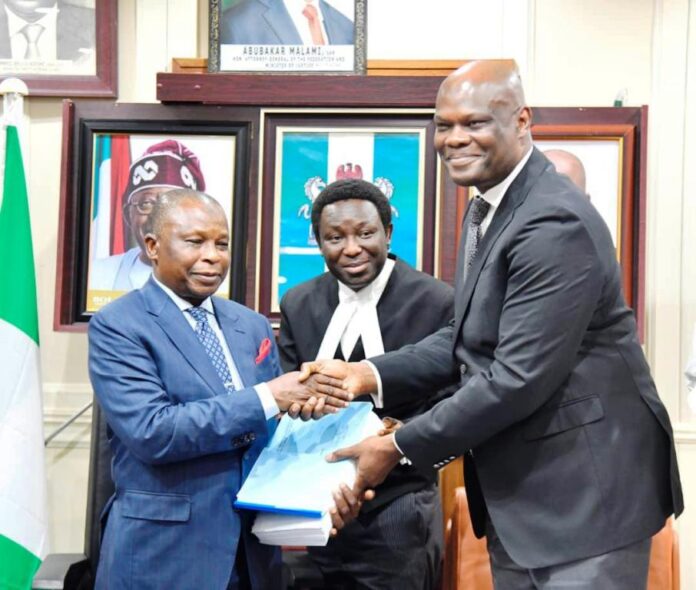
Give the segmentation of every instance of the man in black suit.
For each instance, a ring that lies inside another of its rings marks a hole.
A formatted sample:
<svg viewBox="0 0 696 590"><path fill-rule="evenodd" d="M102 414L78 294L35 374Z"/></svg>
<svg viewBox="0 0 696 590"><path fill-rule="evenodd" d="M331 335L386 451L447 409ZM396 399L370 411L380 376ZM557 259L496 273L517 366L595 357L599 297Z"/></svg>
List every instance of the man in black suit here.
<svg viewBox="0 0 696 590"><path fill-rule="evenodd" d="M281 302L281 324L279 338L281 365L285 371L296 371L303 362L326 357L358 361L419 340L446 325L453 316L453 289L449 286L387 254L392 231L390 203L380 189L366 180L337 180L319 194L312 207L312 228L329 271L288 291ZM324 547L309 550L329 582L338 582L351 587L383 589L392 588L422 590L436 587L442 554L442 517L436 478L438 473L429 466L422 472L409 465L399 465L378 488L376 499L363 507L362 514ZM423 411L428 398L407 388L387 390L382 401L373 397L379 415L406 421Z"/></svg>
<svg viewBox="0 0 696 590"><path fill-rule="evenodd" d="M440 466L465 453L465 477L474 528L479 537L486 533L496 588L521 590L534 588L633 589L645 587L651 536L663 526L667 517L684 509L670 419L658 396L637 336L634 317L622 294L621 275L609 231L592 204L531 145L531 110L526 106L518 71L507 62L468 62L444 81L437 96L435 145L456 184L476 187L480 193L468 209L459 257L455 296L455 323L421 342L372 360L376 373L367 365L327 361L306 368L344 377L344 386L357 393L375 388L378 374L385 393L397 388L431 389L456 379L460 389L389 437L372 437L334 456L358 459L357 492L378 484L404 455L417 467Z"/></svg>
<svg viewBox="0 0 696 590"><path fill-rule="evenodd" d="M0 0L0 59L20 59L51 61L58 60L82 61L95 54L95 11L93 2L91 7L79 6L60 0ZM12 40L15 36L19 38L17 44Z"/></svg>

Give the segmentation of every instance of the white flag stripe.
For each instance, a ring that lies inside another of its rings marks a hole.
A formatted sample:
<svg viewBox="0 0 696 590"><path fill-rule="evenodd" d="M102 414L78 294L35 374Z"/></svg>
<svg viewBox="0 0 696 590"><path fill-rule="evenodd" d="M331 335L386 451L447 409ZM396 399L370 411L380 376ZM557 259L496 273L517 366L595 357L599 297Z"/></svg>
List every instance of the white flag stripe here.
<svg viewBox="0 0 696 590"><path fill-rule="evenodd" d="M38 557L44 558L47 550L47 523L44 472L44 459L41 396L33 393L41 391L39 364L39 347L26 334L4 320L0 320L0 357L3 361L3 377L0 381L0 398L4 406L0 409L0 474L0 521L2 525L0 533L13 540Z"/></svg>
<svg viewBox="0 0 696 590"><path fill-rule="evenodd" d="M99 203L97 216L95 220L95 251L94 253L96 258L107 258L110 254L110 238L111 230L110 226L111 214L110 210L111 202L111 158L102 162L100 166L98 194Z"/></svg>
<svg viewBox="0 0 696 590"><path fill-rule="evenodd" d="M358 133L350 131L346 134L337 132L329 133L328 146L328 168L327 173L328 183L337 180L336 173L340 166L345 166L350 163L354 170L358 164L362 170L362 179L373 182L374 133Z"/></svg>

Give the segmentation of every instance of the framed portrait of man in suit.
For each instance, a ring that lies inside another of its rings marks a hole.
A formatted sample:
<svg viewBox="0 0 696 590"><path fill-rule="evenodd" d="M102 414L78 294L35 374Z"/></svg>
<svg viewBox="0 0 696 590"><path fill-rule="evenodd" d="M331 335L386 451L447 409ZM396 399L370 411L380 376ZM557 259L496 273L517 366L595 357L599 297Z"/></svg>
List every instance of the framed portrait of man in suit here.
<svg viewBox="0 0 696 590"><path fill-rule="evenodd" d="M261 170L260 235L258 246L257 309L277 320L280 300L287 290L325 271L324 261L314 237L311 225L311 209L314 200L326 185L336 180L352 178L367 180L376 185L389 200L395 229L389 250L414 267L433 274L437 233L436 196L436 159L432 147L433 122L431 112L415 111L392 115L376 111L366 112L345 110L340 113L327 113L314 109L305 111L262 113L264 128Z"/></svg>
<svg viewBox="0 0 696 590"><path fill-rule="evenodd" d="M61 202L55 325L57 329L77 329L102 307L128 292L144 286L153 269L145 251L144 240L149 215L162 194L172 189L190 189L207 193L221 204L229 223L231 270L216 294L244 302L246 257L247 201L249 174L249 130L253 117L248 110L178 107L132 104L115 107L96 101L65 101L64 109L63 158L61 176Z"/></svg>
<svg viewBox="0 0 696 590"><path fill-rule="evenodd" d="M0 77L21 77L27 84L31 95L38 96L93 96L108 97L116 95L116 0L0 0Z"/></svg>
<svg viewBox="0 0 696 590"><path fill-rule="evenodd" d="M366 65L365 38L366 0L210 0L210 41L208 67L210 71L259 72L305 72L320 73L351 72L364 73Z"/></svg>

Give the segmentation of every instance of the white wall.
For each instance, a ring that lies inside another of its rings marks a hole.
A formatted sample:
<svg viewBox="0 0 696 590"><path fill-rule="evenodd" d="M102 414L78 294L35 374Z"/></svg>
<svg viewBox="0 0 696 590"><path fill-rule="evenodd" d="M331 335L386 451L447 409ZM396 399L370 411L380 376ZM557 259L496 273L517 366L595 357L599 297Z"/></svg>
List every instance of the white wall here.
<svg viewBox="0 0 696 590"><path fill-rule="evenodd" d="M696 496L696 417L687 409L682 371L687 359L696 312L696 258L691 237L696 231L696 0L431 0L427 3L414 0L371 0L368 4L368 57L374 59L438 59L512 57L519 61L530 104L562 106L610 106L619 89L627 88L629 105L649 104L648 211L646 307L647 330L645 346L659 389L674 422L687 501ZM28 166L38 279L46 422L47 430L89 399L85 336L52 332L59 183L60 103L57 99L28 99L30 120ZM167 69L171 58L206 55L207 2L203 0L121 0L119 8L119 101L155 101L155 72ZM52 512L51 538L54 552L81 551L83 536L89 430L89 417L67 430L48 450L49 493ZM696 588L696 566L687 557L696 554L696 512L689 509L678 523L682 549L682 588Z"/></svg>

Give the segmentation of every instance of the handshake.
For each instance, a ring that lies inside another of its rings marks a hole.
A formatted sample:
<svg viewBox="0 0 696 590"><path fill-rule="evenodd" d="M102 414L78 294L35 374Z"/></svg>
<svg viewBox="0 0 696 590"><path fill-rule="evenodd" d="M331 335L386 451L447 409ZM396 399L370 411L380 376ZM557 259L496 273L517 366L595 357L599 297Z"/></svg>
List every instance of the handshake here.
<svg viewBox="0 0 696 590"><path fill-rule="evenodd" d="M281 411L286 412L293 418L299 417L303 420L318 419L327 414L334 413L348 405L357 396L377 391L377 382L371 367L365 363L349 363L338 360L322 360L302 364L300 371L291 372L272 380L267 383Z"/></svg>

